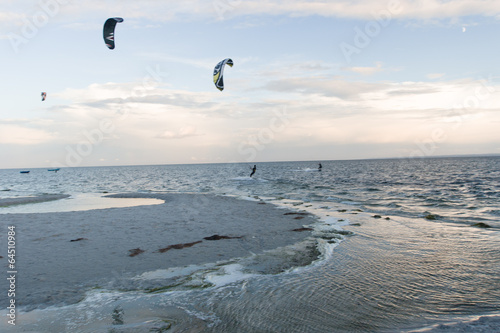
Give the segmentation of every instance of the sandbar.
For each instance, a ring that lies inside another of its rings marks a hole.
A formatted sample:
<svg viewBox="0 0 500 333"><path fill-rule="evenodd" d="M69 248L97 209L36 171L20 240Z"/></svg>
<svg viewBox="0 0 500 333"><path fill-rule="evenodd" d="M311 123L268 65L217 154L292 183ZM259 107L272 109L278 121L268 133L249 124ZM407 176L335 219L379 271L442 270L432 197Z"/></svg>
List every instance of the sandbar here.
<svg viewBox="0 0 500 333"><path fill-rule="evenodd" d="M309 231L298 232L294 230L316 222L315 216L309 215L284 214L291 211L267 203L230 197L201 194L169 193L130 193L111 196L117 198L153 198L164 200L164 204L130 207L68 212L19 214L6 214L1 216L0 225L2 231L13 225L16 229L17 302L27 310L54 305L73 304L83 299L85 292L92 288L105 288L123 290L140 290L146 286L135 284L133 277L149 271L209 263L257 254L264 251L296 243L311 235ZM7 268L5 237L1 241L0 263ZM7 286L5 279L0 284L3 291ZM0 306L7 306L2 299Z"/></svg>

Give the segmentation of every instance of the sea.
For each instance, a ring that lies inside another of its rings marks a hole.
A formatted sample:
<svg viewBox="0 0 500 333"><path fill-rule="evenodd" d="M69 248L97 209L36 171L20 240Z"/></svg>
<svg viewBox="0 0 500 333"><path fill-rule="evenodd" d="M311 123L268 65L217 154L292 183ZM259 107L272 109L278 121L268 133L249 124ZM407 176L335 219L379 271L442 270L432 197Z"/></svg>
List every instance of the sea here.
<svg viewBox="0 0 500 333"><path fill-rule="evenodd" d="M462 157L212 164L90 167L62 168L57 172L31 168L29 174L22 174L16 169L0 169L0 199L62 195L70 197L48 202L29 203L0 207L0 219L7 214L96 209L120 206L120 199L109 201L100 199L103 195L117 193L201 193L261 201L294 210L310 213L317 217L318 225L330 224L343 231L334 242L318 239L314 258L306 265L294 264L295 256L285 255L279 258L287 269L280 271L258 267L258 258L241 258L194 267L181 267L163 272L164 276L184 276L175 287L154 293L146 293L139 290L91 290L79 303L27 311L21 315L44 326L49 321L65 321L68 332L374 332L500 332L500 156ZM113 312L113 323L102 324L93 319L91 312ZM254 177L249 177L254 163L257 168ZM194 280L201 281L196 288L191 287ZM124 313L129 315L125 321L121 319Z"/></svg>

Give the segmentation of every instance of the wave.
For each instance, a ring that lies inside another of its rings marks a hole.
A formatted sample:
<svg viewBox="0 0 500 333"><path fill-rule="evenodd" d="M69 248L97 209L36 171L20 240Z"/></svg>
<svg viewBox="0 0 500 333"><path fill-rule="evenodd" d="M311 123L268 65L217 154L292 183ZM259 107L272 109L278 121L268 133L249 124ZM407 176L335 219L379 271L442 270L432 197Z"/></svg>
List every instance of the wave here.
<svg viewBox="0 0 500 333"><path fill-rule="evenodd" d="M268 180L261 178L257 178L246 176L241 176L239 177L235 177L230 179L234 181L247 182L268 182Z"/></svg>
<svg viewBox="0 0 500 333"><path fill-rule="evenodd" d="M420 329L407 331L408 333L425 332L433 333L434 332L490 332L488 333L500 332L500 315L496 314L497 315L489 315L478 317L472 319L459 320L455 322L450 322L442 324L438 324L433 326Z"/></svg>
<svg viewBox="0 0 500 333"><path fill-rule="evenodd" d="M303 169L299 169L291 170L294 172L314 172L321 171L317 168L305 168Z"/></svg>

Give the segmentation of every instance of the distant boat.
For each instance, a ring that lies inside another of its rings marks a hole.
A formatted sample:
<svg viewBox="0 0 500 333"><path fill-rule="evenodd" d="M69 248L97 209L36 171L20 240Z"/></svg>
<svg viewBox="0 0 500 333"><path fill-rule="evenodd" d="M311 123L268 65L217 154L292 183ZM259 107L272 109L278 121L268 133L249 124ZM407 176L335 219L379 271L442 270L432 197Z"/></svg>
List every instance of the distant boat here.
<svg viewBox="0 0 500 333"><path fill-rule="evenodd" d="M56 168L54 169L48 169L48 171L51 171L56 172L60 170L60 168Z"/></svg>
<svg viewBox="0 0 500 333"><path fill-rule="evenodd" d="M29 173L31 171L28 170L26 171L20 171L20 173L25 174Z"/></svg>

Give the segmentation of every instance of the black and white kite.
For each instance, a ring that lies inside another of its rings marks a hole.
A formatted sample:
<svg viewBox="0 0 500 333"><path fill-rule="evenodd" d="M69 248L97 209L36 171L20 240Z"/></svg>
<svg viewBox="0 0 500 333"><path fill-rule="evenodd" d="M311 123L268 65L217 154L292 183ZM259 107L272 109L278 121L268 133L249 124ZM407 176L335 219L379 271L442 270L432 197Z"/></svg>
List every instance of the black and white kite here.
<svg viewBox="0 0 500 333"><path fill-rule="evenodd" d="M115 48L115 46L114 33L116 24L124 21L123 18L116 17L114 18L110 18L105 22L103 30L103 35L104 41L107 47L111 50Z"/></svg>

